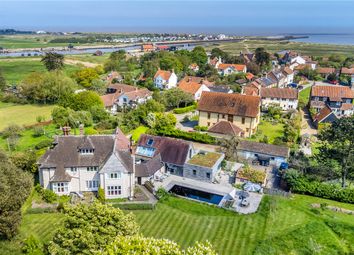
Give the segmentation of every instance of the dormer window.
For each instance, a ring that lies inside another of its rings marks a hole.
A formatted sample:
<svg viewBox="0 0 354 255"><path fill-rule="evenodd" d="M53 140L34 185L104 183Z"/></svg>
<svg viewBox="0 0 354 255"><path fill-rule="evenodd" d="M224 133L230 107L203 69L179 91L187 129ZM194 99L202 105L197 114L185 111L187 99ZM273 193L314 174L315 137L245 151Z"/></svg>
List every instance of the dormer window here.
<svg viewBox="0 0 354 255"><path fill-rule="evenodd" d="M89 166L91 167L87 167L87 171L92 172L97 172L98 171L98 167L96 166Z"/></svg>
<svg viewBox="0 0 354 255"><path fill-rule="evenodd" d="M94 149L81 149L79 150L80 154L85 155L89 155L94 153Z"/></svg>
<svg viewBox="0 0 354 255"><path fill-rule="evenodd" d="M154 142L154 141L151 137L149 140L148 138L147 144L148 146L152 146Z"/></svg>

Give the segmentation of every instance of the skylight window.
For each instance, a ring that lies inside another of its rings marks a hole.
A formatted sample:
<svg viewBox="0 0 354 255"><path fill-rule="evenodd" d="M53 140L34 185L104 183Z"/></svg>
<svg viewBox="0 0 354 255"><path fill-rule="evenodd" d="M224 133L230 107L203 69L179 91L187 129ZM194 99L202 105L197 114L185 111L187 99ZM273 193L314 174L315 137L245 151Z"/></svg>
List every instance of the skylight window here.
<svg viewBox="0 0 354 255"><path fill-rule="evenodd" d="M147 142L148 147L149 146L152 146L154 142L154 140L150 138Z"/></svg>

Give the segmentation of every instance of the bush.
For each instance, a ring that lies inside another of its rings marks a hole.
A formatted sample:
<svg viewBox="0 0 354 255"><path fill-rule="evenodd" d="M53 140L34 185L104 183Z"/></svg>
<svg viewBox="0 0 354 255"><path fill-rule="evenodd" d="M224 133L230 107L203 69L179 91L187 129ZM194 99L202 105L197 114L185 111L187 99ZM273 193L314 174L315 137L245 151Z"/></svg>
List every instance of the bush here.
<svg viewBox="0 0 354 255"><path fill-rule="evenodd" d="M208 129L208 127L204 126L196 126L195 125L194 130L199 131L207 131Z"/></svg>
<svg viewBox="0 0 354 255"><path fill-rule="evenodd" d="M164 188L161 187L157 190L156 195L159 199L160 201L164 201L169 199L168 198L172 195L171 194L167 192Z"/></svg>
<svg viewBox="0 0 354 255"><path fill-rule="evenodd" d="M44 130L43 127L37 126L36 125L33 129L33 137L39 137L43 135L44 134Z"/></svg>
<svg viewBox="0 0 354 255"><path fill-rule="evenodd" d="M178 138L188 140L194 141L207 144L214 144L216 143L216 139L213 137L207 134L204 134L196 132L187 132L176 129L171 129L173 130L160 130L156 131L157 135L161 135Z"/></svg>
<svg viewBox="0 0 354 255"><path fill-rule="evenodd" d="M35 145L35 149L38 150L52 146L53 141L50 139L46 139L48 140L44 140Z"/></svg>
<svg viewBox="0 0 354 255"><path fill-rule="evenodd" d="M105 194L104 189L100 187L98 190L97 197L98 200L102 203L104 203L106 199L105 198Z"/></svg>
<svg viewBox="0 0 354 255"><path fill-rule="evenodd" d="M175 108L173 111L173 113L177 114L181 114L193 111L194 110L196 110L197 106L198 105L194 104L186 107L180 108Z"/></svg>
<svg viewBox="0 0 354 255"><path fill-rule="evenodd" d="M22 251L24 254L33 255L40 255L44 254L43 250L43 246L41 242L36 238L32 235L30 235L24 242L24 247L23 245Z"/></svg>
<svg viewBox="0 0 354 255"><path fill-rule="evenodd" d="M41 193L42 197L43 200L48 203L54 203L57 199L58 196L51 190L45 189L43 189Z"/></svg>
<svg viewBox="0 0 354 255"><path fill-rule="evenodd" d="M350 203L354 204L354 189L346 188L342 188L337 185L333 184L324 183L316 181L310 181L305 177L299 174L294 176L293 171L289 171L291 172L285 174L284 178L288 185L291 191L296 193L310 195L323 198L330 199L341 202Z"/></svg>
<svg viewBox="0 0 354 255"><path fill-rule="evenodd" d="M118 208L122 210L152 210L156 207L155 206L154 204L146 203L116 203L112 204L113 207Z"/></svg>

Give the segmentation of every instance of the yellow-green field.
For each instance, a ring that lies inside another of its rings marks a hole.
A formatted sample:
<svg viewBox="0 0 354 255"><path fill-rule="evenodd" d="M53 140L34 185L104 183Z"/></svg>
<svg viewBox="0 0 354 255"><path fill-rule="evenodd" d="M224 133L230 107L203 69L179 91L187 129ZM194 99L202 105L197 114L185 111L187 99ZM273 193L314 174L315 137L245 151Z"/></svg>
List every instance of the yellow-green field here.
<svg viewBox="0 0 354 255"><path fill-rule="evenodd" d="M28 125L35 124L37 116L44 116L48 121L50 118L51 112L54 107L53 105L42 106L34 105L17 105L2 103L0 101L0 130L2 130L6 127L11 124L24 125Z"/></svg>

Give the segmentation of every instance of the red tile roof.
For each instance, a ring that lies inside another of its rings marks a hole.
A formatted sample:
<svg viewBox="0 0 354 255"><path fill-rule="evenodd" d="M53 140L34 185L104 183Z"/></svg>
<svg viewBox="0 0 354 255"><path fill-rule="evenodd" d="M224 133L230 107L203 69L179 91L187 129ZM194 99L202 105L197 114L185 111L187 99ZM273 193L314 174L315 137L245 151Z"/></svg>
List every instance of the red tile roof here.
<svg viewBox="0 0 354 255"><path fill-rule="evenodd" d="M264 98L272 98L291 99L297 99L298 97L298 90L289 88L262 88L261 91L261 97Z"/></svg>
<svg viewBox="0 0 354 255"><path fill-rule="evenodd" d="M207 86L211 86L214 85L214 82L211 82L206 79L208 78L193 76L185 76L180 82L180 84L183 83L195 82L198 83L203 84Z"/></svg>
<svg viewBox="0 0 354 255"><path fill-rule="evenodd" d="M332 111L329 107L330 106L325 105L325 107L320 110L314 117L314 121L319 123L329 115L333 112Z"/></svg>
<svg viewBox="0 0 354 255"><path fill-rule="evenodd" d="M354 74L354 68L347 68L343 67L341 70L342 75L343 74L347 74L351 75Z"/></svg>
<svg viewBox="0 0 354 255"><path fill-rule="evenodd" d="M248 80L252 80L254 77L255 76L251 73L246 73L246 77Z"/></svg>
<svg viewBox="0 0 354 255"><path fill-rule="evenodd" d="M226 69L230 67L235 69L236 70L240 72L244 71L244 70L246 67L246 65L238 64L220 64L218 67L218 69L222 70Z"/></svg>
<svg viewBox="0 0 354 255"><path fill-rule="evenodd" d="M339 98L339 99L346 98L354 98L354 94L352 90L349 87L337 85L322 85L324 86L319 85L317 86L313 86L311 92L311 96L320 97Z"/></svg>
<svg viewBox="0 0 354 255"><path fill-rule="evenodd" d="M335 73L336 69L335 68L327 67L319 67L316 69L319 74L328 74Z"/></svg>
<svg viewBox="0 0 354 255"><path fill-rule="evenodd" d="M228 121L219 121L208 129L209 132L223 134L227 135L231 135L240 136L240 135L243 131L242 129L232 123Z"/></svg>
<svg viewBox="0 0 354 255"><path fill-rule="evenodd" d="M293 71L288 67L284 67L283 72L288 75L294 74L293 73Z"/></svg>
<svg viewBox="0 0 354 255"><path fill-rule="evenodd" d="M155 75L154 78L155 79L159 76L160 76L164 79L162 80L167 80L165 81L169 80L169 79L171 76L172 72L163 70L158 70Z"/></svg>
<svg viewBox="0 0 354 255"><path fill-rule="evenodd" d="M184 82L180 83L178 87L182 90L186 92L194 95L200 88L202 85L202 84L194 82Z"/></svg>
<svg viewBox="0 0 354 255"><path fill-rule="evenodd" d="M115 93L111 93L113 94L108 94L101 96L101 100L102 100L105 107L109 107L113 106L114 103L116 99Z"/></svg>
<svg viewBox="0 0 354 255"><path fill-rule="evenodd" d="M225 114L229 114L237 116L252 117L257 117L260 111L260 97L256 96L252 96L237 94L231 94L216 92L203 92L200 100L198 106L199 111L211 112Z"/></svg>
<svg viewBox="0 0 354 255"><path fill-rule="evenodd" d="M259 94L259 90L257 88L253 87L245 86L243 89L243 94L245 95L258 96Z"/></svg>

